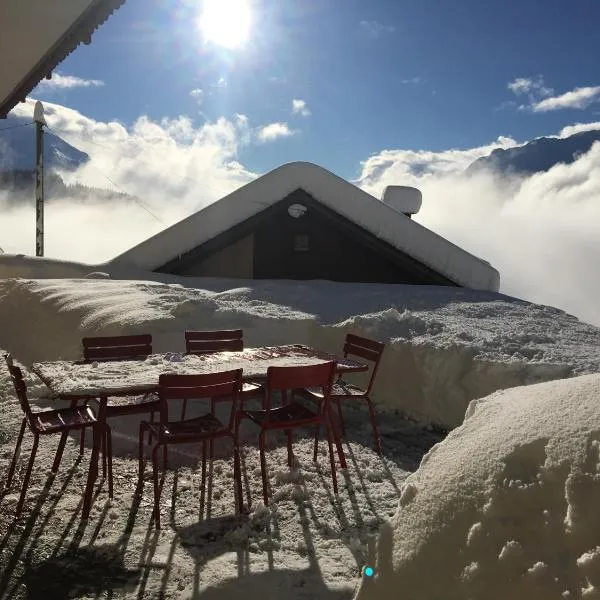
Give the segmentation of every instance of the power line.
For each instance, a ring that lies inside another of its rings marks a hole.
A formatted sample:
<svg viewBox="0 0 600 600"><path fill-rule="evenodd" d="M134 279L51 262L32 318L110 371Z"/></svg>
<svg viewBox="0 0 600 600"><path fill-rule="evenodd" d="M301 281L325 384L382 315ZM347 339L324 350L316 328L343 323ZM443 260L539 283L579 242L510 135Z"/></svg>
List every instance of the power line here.
<svg viewBox="0 0 600 600"><path fill-rule="evenodd" d="M14 129L21 127L33 125L32 124L35 122L31 121L33 122L29 122L11 126L3 128L0 129L0 132L2 132Z"/></svg>
<svg viewBox="0 0 600 600"><path fill-rule="evenodd" d="M158 222L165 227L168 226L139 200L135 195L131 194L125 190L104 173L100 169L91 163L86 166L91 166L95 170L107 180L115 187L120 191L129 197L141 208L149 214ZM48 127L47 128L49 131L58 137L58 134Z"/></svg>

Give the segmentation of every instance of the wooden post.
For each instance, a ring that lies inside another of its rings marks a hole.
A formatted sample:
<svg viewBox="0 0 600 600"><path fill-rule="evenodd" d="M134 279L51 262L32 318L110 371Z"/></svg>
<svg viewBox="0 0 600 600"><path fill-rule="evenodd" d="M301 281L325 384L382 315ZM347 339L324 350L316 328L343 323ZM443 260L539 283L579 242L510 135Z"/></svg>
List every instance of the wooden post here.
<svg viewBox="0 0 600 600"><path fill-rule="evenodd" d="M43 111L43 105L38 101L35 106L34 113L34 118L36 125L36 183L35 187L36 203L36 256L40 257L44 256L44 185L43 162L43 128L45 121Z"/></svg>

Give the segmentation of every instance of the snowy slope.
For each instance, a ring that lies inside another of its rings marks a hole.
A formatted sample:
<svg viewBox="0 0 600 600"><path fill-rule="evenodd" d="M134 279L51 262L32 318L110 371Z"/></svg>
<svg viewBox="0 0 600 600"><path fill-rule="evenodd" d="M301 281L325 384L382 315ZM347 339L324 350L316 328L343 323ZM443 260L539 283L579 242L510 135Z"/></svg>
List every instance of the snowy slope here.
<svg viewBox="0 0 600 600"><path fill-rule="evenodd" d="M600 597L600 433L600 375L597 374L503 391L471 404L464 424L426 454L418 471L404 482L396 516L381 528L377 551L369 560L376 568L376 577L364 580L355 600L489 599L502 600L592 599Z"/></svg>
<svg viewBox="0 0 600 600"><path fill-rule="evenodd" d="M573 162L580 156L588 152L594 143L600 141L600 130L592 130L574 134L565 138L543 137L535 139L521 146L505 149L500 148L496 149L489 155L476 160L466 170L466 174L475 174L483 170L490 170L505 174L529 174L546 171L560 163L569 164Z"/></svg>
<svg viewBox="0 0 600 600"><path fill-rule="evenodd" d="M10 117L2 121L2 128L16 127L3 132L0 138L0 171L30 171L35 169L35 129L34 125L14 127L28 123L27 119ZM89 159L88 155L69 144L54 134L46 131L44 137L44 158L46 167L64 170L73 170L86 163Z"/></svg>
<svg viewBox="0 0 600 600"><path fill-rule="evenodd" d="M25 362L79 358L82 335L92 333L151 332L157 352L182 351L184 329L243 328L247 346L304 343L334 352L340 349L346 332L355 332L387 343L374 394L379 410L398 411L419 421L453 428L461 423L469 401L500 389L600 370L600 330L556 309L531 304L498 294L443 287L422 286L221 280L163 277L166 283L102 279L20 280L0 280L0 326L4 346ZM37 333L33 336L31 327L34 322Z"/></svg>

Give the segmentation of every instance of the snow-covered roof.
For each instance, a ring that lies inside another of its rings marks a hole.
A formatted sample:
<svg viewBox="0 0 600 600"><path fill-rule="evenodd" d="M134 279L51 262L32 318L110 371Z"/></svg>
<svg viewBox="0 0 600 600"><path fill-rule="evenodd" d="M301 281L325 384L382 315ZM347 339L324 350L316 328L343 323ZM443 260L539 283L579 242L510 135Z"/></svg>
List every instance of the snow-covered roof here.
<svg viewBox="0 0 600 600"><path fill-rule="evenodd" d="M89 43L93 31L107 19L113 11L119 8L126 0L62 0L58 1L40 0L3 0L0 4L0 118L4 117L19 101L24 101L28 93L81 43Z"/></svg>
<svg viewBox="0 0 600 600"><path fill-rule="evenodd" d="M499 287L499 273L487 262L467 252L357 187L319 166L305 162L292 162L277 168L128 250L109 262L114 265L130 265L149 270L157 269L173 259L202 244L278 202L297 189L303 189L317 201L360 226L375 236L460 285L474 289L497 291Z"/></svg>

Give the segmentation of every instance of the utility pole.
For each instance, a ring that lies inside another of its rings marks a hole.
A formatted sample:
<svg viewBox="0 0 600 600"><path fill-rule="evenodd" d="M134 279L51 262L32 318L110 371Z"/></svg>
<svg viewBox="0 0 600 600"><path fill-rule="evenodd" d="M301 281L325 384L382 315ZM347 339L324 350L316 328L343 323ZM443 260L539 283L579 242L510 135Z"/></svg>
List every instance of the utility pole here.
<svg viewBox="0 0 600 600"><path fill-rule="evenodd" d="M44 185L43 162L43 126L46 125L43 106L41 102L37 101L34 108L34 119L36 126L36 183L35 187L36 203L36 256L44 256Z"/></svg>

